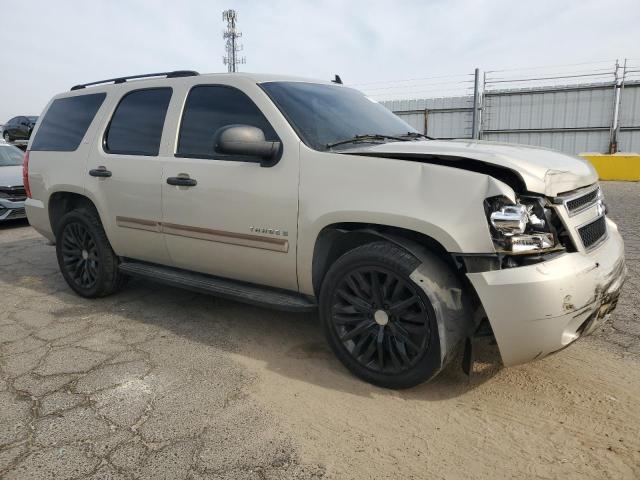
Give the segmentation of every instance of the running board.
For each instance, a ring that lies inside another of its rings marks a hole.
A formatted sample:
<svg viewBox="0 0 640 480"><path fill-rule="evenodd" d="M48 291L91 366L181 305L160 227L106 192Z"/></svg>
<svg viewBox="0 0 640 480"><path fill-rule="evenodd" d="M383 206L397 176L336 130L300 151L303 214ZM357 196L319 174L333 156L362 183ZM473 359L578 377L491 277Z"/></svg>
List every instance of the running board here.
<svg viewBox="0 0 640 480"><path fill-rule="evenodd" d="M125 260L119 266L120 271L128 275L145 278L168 285L259 306L281 310L303 312L308 312L317 310L317 305L301 294L213 276L154 264Z"/></svg>

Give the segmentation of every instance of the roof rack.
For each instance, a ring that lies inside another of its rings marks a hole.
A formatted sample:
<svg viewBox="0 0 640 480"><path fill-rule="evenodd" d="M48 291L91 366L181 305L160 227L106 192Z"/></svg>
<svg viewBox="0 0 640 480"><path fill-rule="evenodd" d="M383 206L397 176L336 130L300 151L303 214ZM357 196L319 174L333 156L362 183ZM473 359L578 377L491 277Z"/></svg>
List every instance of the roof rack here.
<svg viewBox="0 0 640 480"><path fill-rule="evenodd" d="M71 91L82 89L91 86L108 83L112 83L117 84L124 83L130 80L136 79L156 77L175 78L200 75L198 72L190 70L177 70L177 71L154 73L137 75L108 79L89 83L76 85L71 88Z"/></svg>

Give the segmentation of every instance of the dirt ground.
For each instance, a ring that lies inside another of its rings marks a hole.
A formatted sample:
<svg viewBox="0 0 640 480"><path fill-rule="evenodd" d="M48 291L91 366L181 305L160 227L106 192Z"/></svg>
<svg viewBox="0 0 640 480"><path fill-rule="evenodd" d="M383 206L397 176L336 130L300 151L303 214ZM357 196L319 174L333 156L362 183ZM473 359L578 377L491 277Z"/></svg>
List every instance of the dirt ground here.
<svg viewBox="0 0 640 480"><path fill-rule="evenodd" d="M177 290L142 281L133 281L123 293L91 302L72 295L58 271L53 249L24 222L0 227L0 478L297 479L321 478L350 479L485 479L508 478L545 479L640 479L640 184L609 182L603 185L609 207L625 238L630 275L617 310L601 330L553 356L523 366L503 369L493 347L483 347L470 380L455 364L432 382L407 391L388 391L368 385L351 376L329 352L315 315L280 313Z"/></svg>

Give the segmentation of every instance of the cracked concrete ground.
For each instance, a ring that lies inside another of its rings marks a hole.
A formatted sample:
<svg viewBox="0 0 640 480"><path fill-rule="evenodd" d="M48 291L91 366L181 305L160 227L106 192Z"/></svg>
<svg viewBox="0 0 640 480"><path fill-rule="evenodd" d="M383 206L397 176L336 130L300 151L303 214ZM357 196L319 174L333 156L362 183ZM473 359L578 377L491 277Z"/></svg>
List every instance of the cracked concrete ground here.
<svg viewBox="0 0 640 480"><path fill-rule="evenodd" d="M58 271L53 249L24 222L0 226L0 478L102 479L155 478L179 479L382 478L640 478L640 325L637 314L640 303L640 184L610 182L603 184L609 207L625 238L630 276L615 314L601 330L556 355L522 366L504 370L497 364L494 350L482 351L470 380L453 365L432 383L399 393L375 388L350 376L328 351L314 315L279 313L169 288L142 281L133 281L121 294L89 302L71 293Z"/></svg>

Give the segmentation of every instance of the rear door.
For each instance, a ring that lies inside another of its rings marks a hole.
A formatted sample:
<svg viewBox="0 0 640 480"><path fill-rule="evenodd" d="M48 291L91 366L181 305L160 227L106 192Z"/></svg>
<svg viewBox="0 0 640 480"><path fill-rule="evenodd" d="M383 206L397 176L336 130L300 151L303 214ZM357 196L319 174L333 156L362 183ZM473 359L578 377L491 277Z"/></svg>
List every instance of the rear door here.
<svg viewBox="0 0 640 480"><path fill-rule="evenodd" d="M296 261L299 161L299 143L282 117L259 87L252 82L252 88L241 89L230 85L196 85L188 92L183 110L174 116L181 118L174 157L167 157L163 171L162 191L164 236L173 264L178 267L225 277L297 291ZM262 129L267 140L277 140L283 143L282 154L276 165L262 168L257 158L217 154L214 150L214 137L219 128L235 124L251 125ZM197 182L194 186L178 186L170 184L175 177L189 178Z"/></svg>
<svg viewBox="0 0 640 480"><path fill-rule="evenodd" d="M166 114L172 95L172 88L164 86L128 91L111 106L110 119L97 140L98 145L93 149L88 161L86 188L100 212L105 229L115 252L122 256L164 264L170 263L159 226L161 218L161 195L162 159L159 155Z"/></svg>

